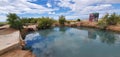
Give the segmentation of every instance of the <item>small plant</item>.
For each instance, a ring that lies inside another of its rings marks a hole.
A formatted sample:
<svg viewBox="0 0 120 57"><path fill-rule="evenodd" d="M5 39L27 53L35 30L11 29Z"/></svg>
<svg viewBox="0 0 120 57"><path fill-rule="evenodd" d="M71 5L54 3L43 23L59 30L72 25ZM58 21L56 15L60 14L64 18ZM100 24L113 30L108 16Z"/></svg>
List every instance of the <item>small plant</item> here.
<svg viewBox="0 0 120 57"><path fill-rule="evenodd" d="M111 14L107 19L108 25L116 25L119 21L119 15L118 15L115 13Z"/></svg>
<svg viewBox="0 0 120 57"><path fill-rule="evenodd" d="M64 26L64 25L66 21L65 16L61 15L59 18L59 21L60 25Z"/></svg>
<svg viewBox="0 0 120 57"><path fill-rule="evenodd" d="M106 28L108 25L105 19L101 19L103 20L99 20L97 25L102 29L106 29Z"/></svg>
<svg viewBox="0 0 120 57"><path fill-rule="evenodd" d="M41 18L38 22L38 29L46 29L51 27L54 22L54 20L48 17L47 18L43 17L45 18Z"/></svg>
<svg viewBox="0 0 120 57"><path fill-rule="evenodd" d="M70 21L65 21L69 24L70 24Z"/></svg>
<svg viewBox="0 0 120 57"><path fill-rule="evenodd" d="M78 19L77 19L78 22L82 20Z"/></svg>
<svg viewBox="0 0 120 57"><path fill-rule="evenodd" d="M103 16L101 20L99 20L97 25L102 29L106 29L106 28L108 25L107 19L109 18L109 14L107 14Z"/></svg>
<svg viewBox="0 0 120 57"><path fill-rule="evenodd" d="M101 28L105 29L108 25L115 25L119 23L120 21L120 16L114 13L110 15L108 14L107 14L102 18L103 19L99 21L98 24Z"/></svg>

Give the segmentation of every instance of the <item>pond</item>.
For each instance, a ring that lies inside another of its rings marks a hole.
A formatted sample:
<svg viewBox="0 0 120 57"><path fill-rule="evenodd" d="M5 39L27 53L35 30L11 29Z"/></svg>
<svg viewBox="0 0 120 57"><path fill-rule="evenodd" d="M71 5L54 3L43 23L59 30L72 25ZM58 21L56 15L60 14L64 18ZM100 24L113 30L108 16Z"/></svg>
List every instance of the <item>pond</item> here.
<svg viewBox="0 0 120 57"><path fill-rule="evenodd" d="M27 35L26 36L25 40L26 44L26 48L31 50L33 54L35 54L36 57L120 57L120 34L118 33L107 31L95 29L79 27L75 28L65 27L54 27L54 28L32 32Z"/></svg>

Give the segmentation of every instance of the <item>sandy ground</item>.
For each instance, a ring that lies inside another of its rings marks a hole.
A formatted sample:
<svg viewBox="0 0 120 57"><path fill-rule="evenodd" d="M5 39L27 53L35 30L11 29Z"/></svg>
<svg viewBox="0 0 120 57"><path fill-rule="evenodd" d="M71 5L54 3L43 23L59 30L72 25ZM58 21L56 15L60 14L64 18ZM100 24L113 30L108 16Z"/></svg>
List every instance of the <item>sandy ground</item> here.
<svg viewBox="0 0 120 57"><path fill-rule="evenodd" d="M0 35L4 35L12 33L16 31L17 31L17 30L10 28L6 28L1 30L0 31Z"/></svg>
<svg viewBox="0 0 120 57"><path fill-rule="evenodd" d="M117 26L110 25L112 26L108 26L107 29L110 30L118 32L120 32L120 25L115 25Z"/></svg>
<svg viewBox="0 0 120 57"><path fill-rule="evenodd" d="M82 23L81 21L81 26L90 27L96 28L100 28L97 24L97 22L93 22L83 21ZM112 31L120 32L120 24L116 25L112 25L106 27L108 28L105 29Z"/></svg>
<svg viewBox="0 0 120 57"><path fill-rule="evenodd" d="M18 48L14 49L5 53L2 55L0 57L35 57L30 51L26 50L21 50L21 48Z"/></svg>
<svg viewBox="0 0 120 57"><path fill-rule="evenodd" d="M95 22L83 21L81 21L81 26L93 27L97 27L97 23Z"/></svg>
<svg viewBox="0 0 120 57"><path fill-rule="evenodd" d="M32 54L33 53L27 50L23 50L20 48L15 48L11 50L10 50L5 53L1 55L0 56L1 57L36 57ZM0 28L0 36L2 36L10 34L16 31L18 30L16 30L8 27L10 26L6 25L1 27Z"/></svg>
<svg viewBox="0 0 120 57"><path fill-rule="evenodd" d="M16 31L15 29L9 28L9 25L3 25L5 26L1 26L0 29L0 35L4 35L12 33Z"/></svg>

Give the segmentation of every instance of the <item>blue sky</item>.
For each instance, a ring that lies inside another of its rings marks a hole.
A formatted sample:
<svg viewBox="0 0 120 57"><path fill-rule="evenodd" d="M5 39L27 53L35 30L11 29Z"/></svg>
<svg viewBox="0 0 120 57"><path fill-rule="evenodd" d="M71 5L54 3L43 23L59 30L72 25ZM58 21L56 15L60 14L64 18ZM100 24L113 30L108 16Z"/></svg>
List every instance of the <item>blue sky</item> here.
<svg viewBox="0 0 120 57"><path fill-rule="evenodd" d="M21 17L36 17L47 16L52 17L56 19L58 19L58 16L63 15L65 15L67 19L75 19L79 18L83 20L87 19L89 18L89 14L94 12L98 12L100 13L100 17L101 17L107 13L111 13L110 14L114 12L118 14L120 14L120 0L0 0L0 21L6 21L7 17L6 18L6 14L11 13L15 13Z"/></svg>

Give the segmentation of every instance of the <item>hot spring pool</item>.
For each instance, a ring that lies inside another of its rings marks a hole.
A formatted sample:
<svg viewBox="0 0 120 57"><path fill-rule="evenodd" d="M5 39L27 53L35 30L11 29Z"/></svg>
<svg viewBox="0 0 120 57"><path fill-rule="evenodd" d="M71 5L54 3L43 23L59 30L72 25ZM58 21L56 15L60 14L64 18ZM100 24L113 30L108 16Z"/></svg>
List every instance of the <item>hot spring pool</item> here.
<svg viewBox="0 0 120 57"><path fill-rule="evenodd" d="M35 54L36 57L120 57L120 34L118 33L117 33L106 31L96 29L84 28L80 27L76 28L64 27L57 27L53 28L44 30L40 30L35 32L32 32L27 35L26 36L25 40L26 44L26 48L31 50L33 54Z"/></svg>

